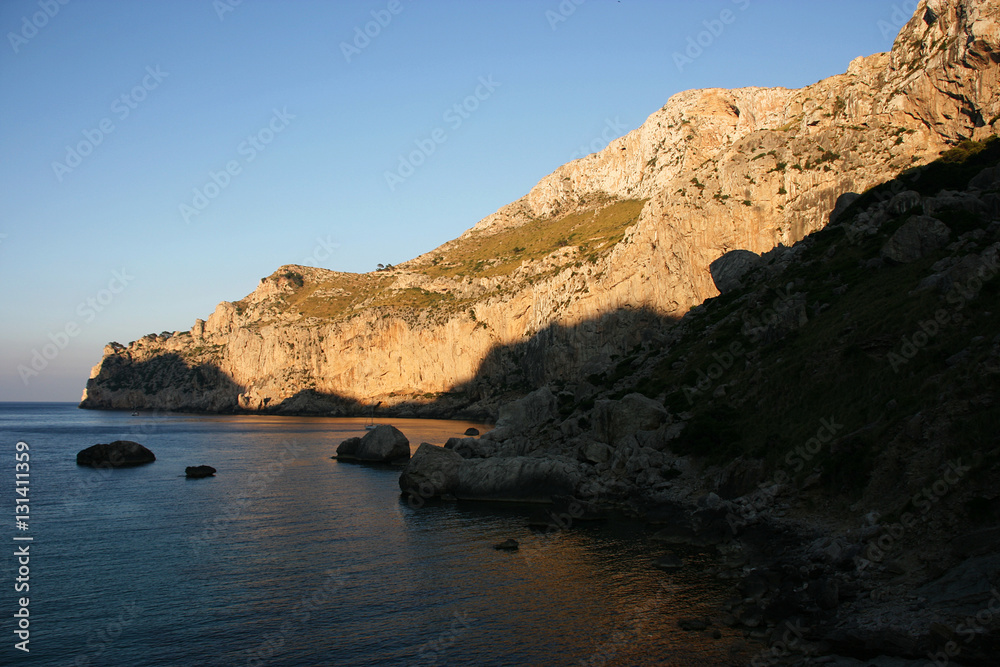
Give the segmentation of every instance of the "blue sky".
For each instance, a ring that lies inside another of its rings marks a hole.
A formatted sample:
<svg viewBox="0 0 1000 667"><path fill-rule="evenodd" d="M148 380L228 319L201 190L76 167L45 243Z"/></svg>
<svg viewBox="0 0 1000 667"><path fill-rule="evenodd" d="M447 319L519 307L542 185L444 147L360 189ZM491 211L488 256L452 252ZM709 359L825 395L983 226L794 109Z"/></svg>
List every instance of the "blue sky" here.
<svg viewBox="0 0 1000 667"><path fill-rule="evenodd" d="M843 0L837 3L782 0L580 0L461 2L425 0L328 1L220 0L3 0L0 4L0 275L0 400L77 400L107 341L128 342L151 332L183 330L210 314L219 301L240 299L283 263L298 263L351 272L372 271L378 263L399 263L447 241L529 189L561 164L638 126L673 94L693 87L803 86L844 71L852 58L887 50L914 0ZM706 46L688 63L675 61L699 35Z"/></svg>

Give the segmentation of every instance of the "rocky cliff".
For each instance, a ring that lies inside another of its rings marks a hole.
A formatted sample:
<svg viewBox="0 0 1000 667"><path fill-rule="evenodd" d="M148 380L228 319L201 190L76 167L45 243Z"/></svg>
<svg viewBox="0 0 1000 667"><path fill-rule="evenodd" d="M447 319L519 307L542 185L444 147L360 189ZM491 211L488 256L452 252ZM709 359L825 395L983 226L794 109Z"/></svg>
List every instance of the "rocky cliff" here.
<svg viewBox="0 0 1000 667"><path fill-rule="evenodd" d="M580 523L622 514L645 520L657 568L676 570L692 551L717 557L705 574L733 584L731 600L703 616L679 621L692 642L711 641L706 631L726 624L767 643L750 665L995 665L1000 644L997 599L1000 582L1000 289L1000 137L964 142L938 160L859 196L845 197L831 223L789 248L776 249L747 263L739 252L712 266L724 293L694 308L664 332L664 340L639 346L591 381L553 382L501 408L496 427L480 437L452 438L443 448L423 443L400 475L399 487L413 508L434 499L539 502L550 504L528 523L549 533L578 530Z"/></svg>
<svg viewBox="0 0 1000 667"><path fill-rule="evenodd" d="M88 380L81 407L99 408L348 413L378 399L395 409L453 414L461 408L493 413L500 400L550 381L595 375L705 299L718 294L709 267L718 258L736 248L758 253L794 243L824 225L840 194L863 191L911 167L928 162L959 141L994 134L1000 114L997 80L1000 57L1000 6L996 2L923 0L889 53L855 59L845 72L800 90L774 89L702 90L679 93L638 128L597 153L558 168L522 198L478 223L461 237L397 267L360 276L298 266L281 267L240 302L220 304L207 321L197 321L190 331L147 336L126 346L110 344Z"/></svg>

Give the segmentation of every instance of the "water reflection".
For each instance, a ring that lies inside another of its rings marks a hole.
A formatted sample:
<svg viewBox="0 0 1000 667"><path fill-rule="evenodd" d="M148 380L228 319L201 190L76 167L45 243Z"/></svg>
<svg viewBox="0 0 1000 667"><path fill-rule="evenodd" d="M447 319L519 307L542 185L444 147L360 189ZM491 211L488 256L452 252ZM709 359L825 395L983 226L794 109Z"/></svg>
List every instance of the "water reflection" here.
<svg viewBox="0 0 1000 667"><path fill-rule="evenodd" d="M688 566L684 571L667 574L652 568L652 561L664 550L648 540L641 526L619 520L601 525L587 524L554 533L537 532L526 527L532 508L439 503L417 510L402 506L418 550L432 549L446 561L477 562L473 578L452 582L435 567L427 567L428 596L437 588L451 589L456 596L461 591L478 590L479 595L467 596L462 608L481 619L485 626L513 626L513 631L492 641L507 654L531 654L531 647L543 642L568 661L552 664L727 664L748 654L740 634L723 627L717 640L706 634L684 632L676 625L679 618L713 615L729 592L704 573L714 559L710 554L692 551L683 554ZM511 537L521 543L517 553L492 550L492 545ZM471 661L474 655L458 648L457 654ZM516 618L510 618L511 610L517 610Z"/></svg>
<svg viewBox="0 0 1000 667"><path fill-rule="evenodd" d="M549 536L529 530L530 507L435 501L416 511L400 497L397 470L339 463L330 457L342 439L363 433L364 421L314 418L165 416L141 441L157 454L156 463L103 476L85 493L65 498L94 472L74 465L73 456L81 447L119 437L130 417L60 408L35 419L5 415L3 423L38 444L37 534L47 549L38 562L38 653L31 656L34 665L73 665L78 657L107 666L206 665L578 665L731 664L742 640L723 626L721 639L678 629L677 618L708 614L726 593L703 570L711 555L686 552L687 568L669 575L651 567L662 548L650 542L641 527L620 520L599 524L582 523ZM476 423L392 420L416 445L424 441L441 444ZM143 611L96 656L94 635L132 602ZM219 469L216 478L185 480L184 466L203 463ZM493 546L510 537L523 545L514 554L493 550Z"/></svg>

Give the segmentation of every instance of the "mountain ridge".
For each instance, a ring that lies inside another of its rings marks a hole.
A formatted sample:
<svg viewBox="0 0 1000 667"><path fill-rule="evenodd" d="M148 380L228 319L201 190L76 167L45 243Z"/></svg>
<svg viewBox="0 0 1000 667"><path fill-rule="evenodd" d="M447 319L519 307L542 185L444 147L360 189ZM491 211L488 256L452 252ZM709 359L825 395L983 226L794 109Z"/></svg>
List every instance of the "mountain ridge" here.
<svg viewBox="0 0 1000 667"><path fill-rule="evenodd" d="M762 253L793 243L823 226L841 194L867 189L912 166L924 164L961 139L980 139L994 132L1000 111L997 95L997 6L990 2L923 2L898 36L891 52L854 59L845 72L801 89L759 88L693 90L678 93L640 126L596 153L559 167L523 197L488 216L454 240L398 266L368 274L348 274L292 265L281 267L241 301L221 303L205 322L197 321L190 331L147 336L126 346L109 345L87 384L80 406L89 408L261 411L348 414L377 399L396 411L495 414L501 402L547 380L585 377L607 367L630 348L649 313L673 320L718 293L708 265L733 249ZM509 358L484 374L483 363L496 349L509 349L556 324L567 327L633 309L645 314L615 318L614 328L544 341L543 357L573 361L569 366L549 362L540 378L523 359ZM129 370L160 355L179 355L178 381L194 368L214 368L229 381L167 388ZM495 254L475 254L489 245Z"/></svg>

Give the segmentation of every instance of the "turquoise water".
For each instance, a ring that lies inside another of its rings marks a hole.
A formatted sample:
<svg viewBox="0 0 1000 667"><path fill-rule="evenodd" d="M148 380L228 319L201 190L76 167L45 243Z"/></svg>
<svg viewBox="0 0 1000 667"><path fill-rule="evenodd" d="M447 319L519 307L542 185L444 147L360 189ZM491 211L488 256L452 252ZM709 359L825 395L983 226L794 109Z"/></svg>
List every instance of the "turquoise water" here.
<svg viewBox="0 0 1000 667"><path fill-rule="evenodd" d="M8 516L0 536L6 543L0 574L0 609L4 609L0 664L136 666L183 665L235 666L290 665L586 665L735 664L741 642L727 627L721 639L677 629L676 618L710 611L724 593L703 570L709 556L689 553L690 567L669 575L650 567L661 551L639 526L618 522L578 526L546 536L526 527L532 508L441 502L414 509L399 497L397 470L339 463L331 458L342 439L363 433L364 419L165 415L83 411L70 404L0 404L1 516ZM140 468L100 471L75 466L75 453L94 443L136 439L156 453L157 462ZM18 440L30 445L30 518L27 532L15 529L14 454ZM414 449L422 440L440 444L474 424L451 420L390 420L408 436ZM15 593L15 536L30 536L30 592ZM15 650L18 597L29 596L30 654ZM202 481L183 478L185 465L214 465L219 475ZM496 552L492 545L512 537L522 542L519 553Z"/></svg>

